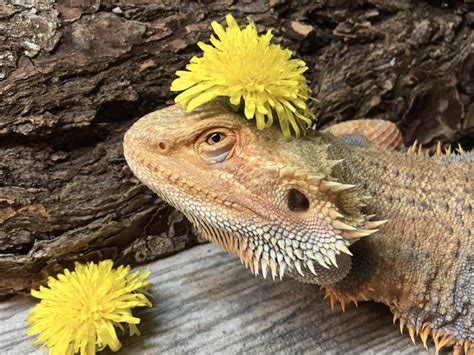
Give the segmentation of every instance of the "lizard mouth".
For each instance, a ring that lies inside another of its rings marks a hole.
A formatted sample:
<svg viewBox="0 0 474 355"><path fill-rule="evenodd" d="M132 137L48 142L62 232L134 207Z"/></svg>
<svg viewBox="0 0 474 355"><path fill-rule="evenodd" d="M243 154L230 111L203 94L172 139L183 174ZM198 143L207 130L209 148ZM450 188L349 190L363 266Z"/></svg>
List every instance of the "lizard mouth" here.
<svg viewBox="0 0 474 355"><path fill-rule="evenodd" d="M303 226L286 225L281 222L274 224L270 222L259 222L254 219L266 220L252 213L253 217L249 220L237 219L215 206L224 206L229 203L224 200L219 200L219 196L214 195L209 203L203 203L210 193L208 189L197 186L191 181L186 180L178 174L170 173L165 164L158 165L140 155L137 150L127 148L124 153L132 171L164 200L178 209L193 223L202 236L227 252L239 256L244 266L252 271L255 276L261 274L265 278L270 274L274 280L278 277L282 279L285 273L294 278L304 278L306 282L312 282L318 284L330 284L341 280L350 270L350 252L348 248L349 242L339 235L329 239L309 233ZM193 191L193 194L183 195L183 191ZM238 210L245 210L243 206ZM154 179L149 178L154 175Z"/></svg>
<svg viewBox="0 0 474 355"><path fill-rule="evenodd" d="M124 151L126 159L135 175L160 196L164 200L178 209L190 220L204 237L228 252L239 256L243 264L256 275L270 276L281 279L286 273L291 277L303 279L307 282L319 284L331 284L340 280L349 272L351 263L349 241L339 235L334 235L329 238L324 233L320 235L302 225L288 224L280 220L274 222L264 216L257 216L255 211L251 211L243 206L230 206L225 197L212 192L217 188L195 183L179 174L180 170L172 167L176 162L161 156L159 163L148 155L141 154L141 149L135 149L130 143ZM307 201L294 193L289 194L289 209L296 214L302 208L307 211ZM248 219L233 216L232 210L238 210L240 216L246 215ZM216 206L226 206L226 208L216 208Z"/></svg>
<svg viewBox="0 0 474 355"><path fill-rule="evenodd" d="M194 157L194 149L180 149L180 134L171 144L161 130L150 129L158 118L151 116L138 122L138 126L129 130L125 136L124 151L127 162L136 176L164 200L178 209L192 222L205 238L229 252L239 256L243 264L255 274L282 278L285 273L319 284L330 284L341 280L350 270L351 262L349 245L356 239L376 231L359 229L366 223L361 219L358 227L345 223L346 217L332 209L332 201L342 194L352 200L346 191L354 186L326 180L326 175L317 173L301 173L302 168L284 163L269 164L258 156L247 156L238 153L235 164L227 159L224 168L214 168L218 163L208 164L200 159L187 163L186 157ZM228 131L209 134L208 127L202 125L205 129L205 141L213 140L213 147L198 151L214 161L219 160L221 143L227 152L234 142L231 138L228 146L224 137L232 138L232 131ZM265 179L265 184L248 184L251 178ZM243 161L253 165L250 171L240 169ZM260 192L271 190L273 194L270 199ZM340 163L334 159L331 166ZM166 141L170 144L158 145ZM324 200L328 195L332 200ZM318 205L313 201L322 201Z"/></svg>

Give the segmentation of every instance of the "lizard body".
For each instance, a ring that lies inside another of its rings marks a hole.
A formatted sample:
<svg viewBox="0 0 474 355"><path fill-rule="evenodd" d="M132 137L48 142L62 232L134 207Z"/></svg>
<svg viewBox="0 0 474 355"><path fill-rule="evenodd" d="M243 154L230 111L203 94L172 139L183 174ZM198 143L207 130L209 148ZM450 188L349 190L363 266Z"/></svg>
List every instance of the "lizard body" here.
<svg viewBox="0 0 474 355"><path fill-rule="evenodd" d="M461 159L447 157L435 158L411 156L369 143L360 137L351 145L329 134L311 131L302 139L286 142L275 127L260 131L215 100L189 114L176 105L147 115L134 124L124 138L124 151L128 164L137 177L168 202L183 212L206 238L241 258L242 262L256 274L270 275L274 278L285 274L304 282L319 284L325 287L332 303L338 300L344 308L346 301L373 300L387 304L402 328L406 325L412 338L418 333L425 344L430 335L438 348L453 345L455 353L474 351L474 291L473 272L474 192L472 181L474 166L471 152Z"/></svg>

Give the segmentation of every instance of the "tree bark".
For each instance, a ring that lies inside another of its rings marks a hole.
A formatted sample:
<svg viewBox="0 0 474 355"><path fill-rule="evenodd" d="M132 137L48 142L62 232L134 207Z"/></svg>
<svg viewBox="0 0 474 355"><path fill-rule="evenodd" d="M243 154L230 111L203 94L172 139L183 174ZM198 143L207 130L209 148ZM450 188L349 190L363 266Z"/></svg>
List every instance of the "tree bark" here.
<svg viewBox="0 0 474 355"><path fill-rule="evenodd" d="M181 214L163 202L133 177L122 155L122 135L137 117L174 102L168 88L176 72L200 51L195 43L209 39L211 20L222 21L229 11L242 25L249 16L257 23L259 30L273 28L275 42L291 49L309 65L307 76L314 94L321 102L316 106L321 128L335 122L362 117L387 119L397 123L407 145L415 139L429 147L438 140L452 144L459 142L470 145L474 134L474 13L467 3L373 0L348 2L336 0L317 1L221 1L177 4L173 1L112 2L108 5L93 1L57 2L46 0L31 5L0 4L0 294L17 293L35 287L49 275L71 266L73 262L111 258L118 263L141 263L174 253L199 242L190 225Z"/></svg>

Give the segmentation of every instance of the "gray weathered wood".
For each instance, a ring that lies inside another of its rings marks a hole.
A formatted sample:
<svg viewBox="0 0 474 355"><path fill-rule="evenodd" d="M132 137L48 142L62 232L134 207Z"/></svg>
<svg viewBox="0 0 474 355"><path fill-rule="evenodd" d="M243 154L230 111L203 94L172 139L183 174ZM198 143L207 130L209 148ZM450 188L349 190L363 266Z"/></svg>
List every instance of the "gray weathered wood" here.
<svg viewBox="0 0 474 355"><path fill-rule="evenodd" d="M323 292L314 286L302 284L289 279L275 282L255 277L241 265L236 257L226 254L212 245L202 245L147 265L146 269L151 270L152 292L156 297L153 308L134 312L142 319L140 337L122 338L124 346L120 352L125 354L188 353L193 354L278 353L299 354L303 353L378 354L427 354L421 344L413 345L406 334L401 336L397 325L392 325L392 316L385 306L371 302L364 302L357 307L349 307L344 314L339 309L331 311L328 301L323 299ZM24 321L28 309L36 302L24 296L19 296L0 304L0 354L47 354L39 350L33 351L31 338L26 337L26 325ZM434 353L432 346L429 353Z"/></svg>

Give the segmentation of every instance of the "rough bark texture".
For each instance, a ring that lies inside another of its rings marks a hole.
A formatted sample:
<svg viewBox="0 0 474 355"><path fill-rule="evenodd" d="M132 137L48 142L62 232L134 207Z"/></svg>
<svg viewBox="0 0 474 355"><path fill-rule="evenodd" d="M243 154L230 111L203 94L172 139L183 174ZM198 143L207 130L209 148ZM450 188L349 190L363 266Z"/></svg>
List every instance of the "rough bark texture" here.
<svg viewBox="0 0 474 355"><path fill-rule="evenodd" d="M195 42L209 38L210 20L222 21L226 13L231 12L242 24L249 15L260 28L274 28L275 41L295 51L310 66L307 75L319 104L320 125L361 117L389 119L397 123L407 144L415 139L429 146L436 142L472 144L474 132L474 13L467 3L398 0L390 1L243 1L187 2L163 1L138 5L102 5L97 1L74 1L74 7L46 0L35 6L0 5L0 204L0 294L24 291L42 281L47 274L56 272L78 260L112 258L119 262L140 263L181 250L198 242L188 223L181 215L156 197L133 177L122 156L121 140L125 131L137 117L170 103L173 97L168 88L176 70L182 68L191 56L200 53Z"/></svg>

